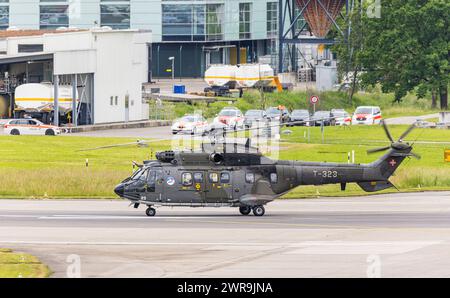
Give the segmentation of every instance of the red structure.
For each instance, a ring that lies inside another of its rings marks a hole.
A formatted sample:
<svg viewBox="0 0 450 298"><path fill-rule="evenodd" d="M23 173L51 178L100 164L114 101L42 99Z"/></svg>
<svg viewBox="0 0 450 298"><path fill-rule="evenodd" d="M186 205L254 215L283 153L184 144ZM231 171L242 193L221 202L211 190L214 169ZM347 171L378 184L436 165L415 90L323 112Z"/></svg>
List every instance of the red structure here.
<svg viewBox="0 0 450 298"><path fill-rule="evenodd" d="M336 19L343 7L347 0L296 0L300 10L304 10L303 16L307 22L311 29L314 35L319 38L324 38L328 33Z"/></svg>

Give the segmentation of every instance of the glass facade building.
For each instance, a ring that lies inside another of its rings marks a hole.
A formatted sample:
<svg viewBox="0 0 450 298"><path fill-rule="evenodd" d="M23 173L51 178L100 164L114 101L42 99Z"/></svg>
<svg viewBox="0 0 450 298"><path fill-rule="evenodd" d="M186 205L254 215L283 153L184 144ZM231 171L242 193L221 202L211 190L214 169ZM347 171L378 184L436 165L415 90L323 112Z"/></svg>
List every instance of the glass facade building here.
<svg viewBox="0 0 450 298"><path fill-rule="evenodd" d="M278 0L0 0L0 29L11 27L23 29L56 29L61 27L88 28L99 26L107 26L117 29L138 29L151 30L153 34L151 57L154 77L172 76L167 71L169 64L168 57L175 57L175 76L192 77L201 77L208 64L219 63L234 64L256 62L259 57L269 55L274 48L273 43L277 36Z"/></svg>

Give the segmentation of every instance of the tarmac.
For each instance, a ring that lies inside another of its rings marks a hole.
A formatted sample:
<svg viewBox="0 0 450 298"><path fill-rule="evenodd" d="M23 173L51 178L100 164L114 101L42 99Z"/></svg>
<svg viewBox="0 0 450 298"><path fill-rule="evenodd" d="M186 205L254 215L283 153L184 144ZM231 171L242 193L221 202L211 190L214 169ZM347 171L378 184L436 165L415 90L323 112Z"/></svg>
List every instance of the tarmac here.
<svg viewBox="0 0 450 298"><path fill-rule="evenodd" d="M450 192L377 195L366 197L309 199L305 200L278 200L266 206L266 215L262 217L240 215L235 208L204 208L200 209L182 208L158 208L156 217L145 217L144 208L134 209L124 200L101 201L95 200L0 200L0 247L6 247L36 255L52 269L56 277L124 277L302 277L450 277Z"/></svg>

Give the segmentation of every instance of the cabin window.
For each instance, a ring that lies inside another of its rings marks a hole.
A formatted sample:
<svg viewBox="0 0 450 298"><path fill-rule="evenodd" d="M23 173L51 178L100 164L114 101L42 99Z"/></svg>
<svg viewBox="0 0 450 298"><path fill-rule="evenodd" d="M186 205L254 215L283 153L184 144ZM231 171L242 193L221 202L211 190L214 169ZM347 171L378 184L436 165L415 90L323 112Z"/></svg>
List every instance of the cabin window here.
<svg viewBox="0 0 450 298"><path fill-rule="evenodd" d="M193 178L192 173L183 173L182 176L182 185L185 186L191 186L193 183Z"/></svg>
<svg viewBox="0 0 450 298"><path fill-rule="evenodd" d="M218 183L219 179L219 177L217 173L210 173L209 175L209 179L210 183Z"/></svg>
<svg viewBox="0 0 450 298"><path fill-rule="evenodd" d="M245 179L247 183L254 183L255 181L255 177L254 173L246 173Z"/></svg>
<svg viewBox="0 0 450 298"><path fill-rule="evenodd" d="M194 173L194 179L195 183L202 183L203 181L203 173Z"/></svg>
<svg viewBox="0 0 450 298"><path fill-rule="evenodd" d="M221 183L230 183L230 174L226 172L222 172L224 173L221 173L220 178Z"/></svg>
<svg viewBox="0 0 450 298"><path fill-rule="evenodd" d="M274 184L278 183L278 177L277 173L271 173L270 176L270 180L272 184Z"/></svg>

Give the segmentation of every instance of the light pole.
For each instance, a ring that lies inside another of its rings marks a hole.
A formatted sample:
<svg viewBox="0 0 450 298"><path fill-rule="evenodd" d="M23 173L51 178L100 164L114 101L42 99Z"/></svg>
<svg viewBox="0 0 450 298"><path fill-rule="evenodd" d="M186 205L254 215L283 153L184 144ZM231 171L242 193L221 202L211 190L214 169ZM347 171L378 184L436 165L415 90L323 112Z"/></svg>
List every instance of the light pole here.
<svg viewBox="0 0 450 298"><path fill-rule="evenodd" d="M173 80L175 79L174 74L175 73L174 70L175 57L171 56L173 57L169 57L168 60L171 61L172 65L171 69L172 75L172 80Z"/></svg>

